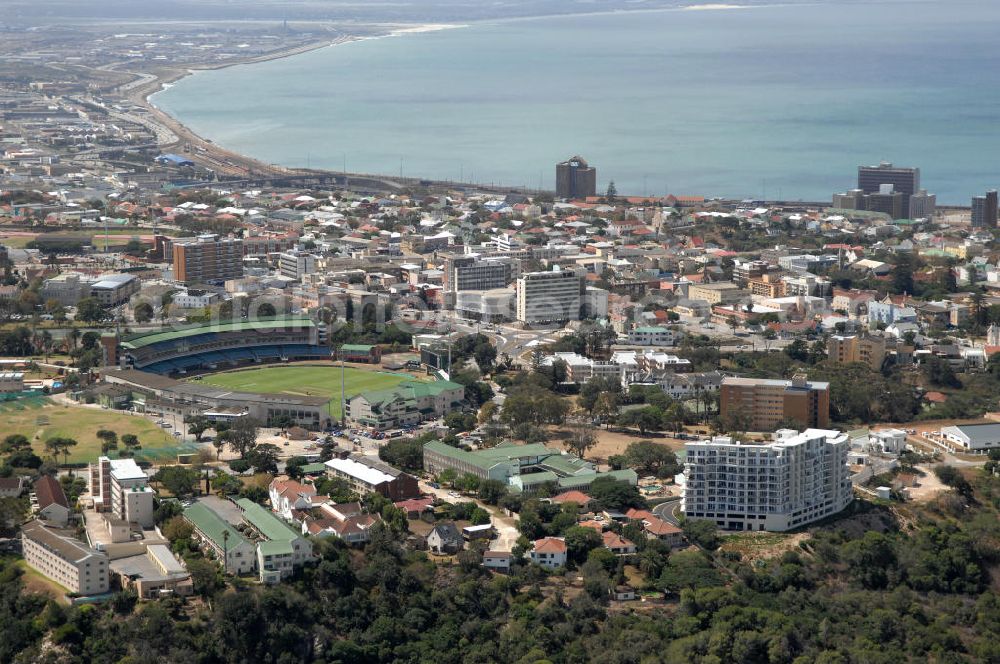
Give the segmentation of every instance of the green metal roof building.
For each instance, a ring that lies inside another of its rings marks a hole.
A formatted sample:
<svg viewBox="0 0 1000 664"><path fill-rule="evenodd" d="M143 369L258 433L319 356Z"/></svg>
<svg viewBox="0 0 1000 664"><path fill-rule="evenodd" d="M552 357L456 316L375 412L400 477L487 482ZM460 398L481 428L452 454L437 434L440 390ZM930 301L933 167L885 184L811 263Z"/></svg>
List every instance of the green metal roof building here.
<svg viewBox="0 0 1000 664"><path fill-rule="evenodd" d="M461 405L465 392L464 385L444 380L437 381L407 381L389 389L361 393L350 400L348 414L352 421L379 429L387 429L415 423L445 415Z"/></svg>
<svg viewBox="0 0 1000 664"><path fill-rule="evenodd" d="M515 492L533 492L545 484L551 482L561 489L586 489L597 477L608 476L637 485L638 477L634 470L624 470L601 473L590 463L580 458L557 449L538 444L519 445L507 443L491 448L473 451L460 449L436 440L424 444L424 469L436 475L451 468L460 474L468 473L483 479L494 479L504 482Z"/></svg>
<svg viewBox="0 0 1000 664"><path fill-rule="evenodd" d="M245 331L260 331L292 328L311 328L316 327L314 321L307 317L286 316L252 321L239 321L220 323L208 323L175 330L134 335L124 340L121 345L123 349L136 349L154 344L177 340L212 333L238 332Z"/></svg>
<svg viewBox="0 0 1000 664"><path fill-rule="evenodd" d="M255 565L254 545L235 528L202 503L196 503L184 510L183 516L192 526L204 545L212 550L218 558L227 557L225 568L229 573L242 574L252 571Z"/></svg>
<svg viewBox="0 0 1000 664"><path fill-rule="evenodd" d="M257 545L257 563L261 581L265 583L275 583L291 575L295 567L312 559L312 544L303 536L271 512L253 501L244 498L235 501L243 514L244 519L262 539Z"/></svg>

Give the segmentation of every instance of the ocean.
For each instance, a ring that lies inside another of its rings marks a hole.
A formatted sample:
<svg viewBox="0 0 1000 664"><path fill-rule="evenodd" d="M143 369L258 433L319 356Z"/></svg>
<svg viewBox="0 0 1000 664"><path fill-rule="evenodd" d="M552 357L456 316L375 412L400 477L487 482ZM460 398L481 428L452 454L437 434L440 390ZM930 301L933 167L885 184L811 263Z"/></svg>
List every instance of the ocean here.
<svg viewBox="0 0 1000 664"><path fill-rule="evenodd" d="M198 133L227 148L283 165L554 189L554 164L578 153L597 168L599 190L613 180L619 193L696 195L797 200L828 200L832 193L855 187L857 165L886 161L922 168L922 185L945 203L968 204L970 196L1000 185L996 165L1000 147L1000 55L995 36L1000 6L995 0L893 1L595 14L497 22L348 43L268 62L195 73L154 96L153 102Z"/></svg>

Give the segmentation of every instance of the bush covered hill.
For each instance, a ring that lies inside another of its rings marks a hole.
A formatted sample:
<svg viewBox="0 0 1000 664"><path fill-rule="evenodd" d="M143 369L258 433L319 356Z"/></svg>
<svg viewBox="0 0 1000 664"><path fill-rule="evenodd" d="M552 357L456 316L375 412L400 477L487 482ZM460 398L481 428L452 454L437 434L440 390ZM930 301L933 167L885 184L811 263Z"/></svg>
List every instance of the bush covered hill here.
<svg viewBox="0 0 1000 664"><path fill-rule="evenodd" d="M668 662L803 664L868 664L910 662L1000 662L1000 597L995 579L1000 553L1000 480L981 471L968 471L968 482L951 478L958 490L941 495L933 503L918 507L859 503L853 514L812 529L800 544L776 558L748 562L728 548L667 552L646 546L629 569L631 582L666 593L665 604L608 602L608 589L622 573L620 563L599 549L565 577L553 577L537 568L520 568L508 577L483 571L475 552L462 553L451 565L436 564L421 552L406 551L398 542L403 533L385 527L363 551L351 550L330 539L317 545L319 560L289 583L269 588L222 584L213 568L196 570L197 599L139 603L124 593L105 605L66 608L25 590L20 567L11 560L0 561L0 662L54 662L299 663L426 662L464 664L481 662L614 664ZM184 534L173 533L174 547L185 546Z"/></svg>

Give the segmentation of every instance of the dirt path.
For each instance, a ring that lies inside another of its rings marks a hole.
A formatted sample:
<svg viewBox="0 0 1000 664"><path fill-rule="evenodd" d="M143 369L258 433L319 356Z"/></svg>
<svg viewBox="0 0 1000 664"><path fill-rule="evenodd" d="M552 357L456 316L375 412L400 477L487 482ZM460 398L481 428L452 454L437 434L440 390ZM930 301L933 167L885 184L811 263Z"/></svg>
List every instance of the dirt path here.
<svg viewBox="0 0 1000 664"><path fill-rule="evenodd" d="M621 430L609 430L598 428L592 429L597 437L597 443L586 455L589 460L607 461L610 456L624 453L629 444L646 439L668 447L676 452L684 449L685 442L660 433L649 433L641 436L636 432ZM565 440L570 436L570 431L559 427L548 427L549 436L548 444L565 448Z"/></svg>

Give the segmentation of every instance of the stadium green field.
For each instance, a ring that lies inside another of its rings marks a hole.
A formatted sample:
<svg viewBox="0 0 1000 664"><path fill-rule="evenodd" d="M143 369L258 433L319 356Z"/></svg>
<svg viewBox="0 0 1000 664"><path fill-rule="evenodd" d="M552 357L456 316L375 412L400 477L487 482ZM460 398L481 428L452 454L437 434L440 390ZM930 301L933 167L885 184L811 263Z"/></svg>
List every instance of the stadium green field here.
<svg viewBox="0 0 1000 664"><path fill-rule="evenodd" d="M191 381L239 391L293 394L307 396L321 396L330 398L329 413L337 419L341 414L341 370L338 365L323 366L287 366L255 368L200 376ZM350 398L362 392L392 388L406 380L414 380L411 375L346 368L344 377L346 396Z"/></svg>

